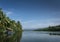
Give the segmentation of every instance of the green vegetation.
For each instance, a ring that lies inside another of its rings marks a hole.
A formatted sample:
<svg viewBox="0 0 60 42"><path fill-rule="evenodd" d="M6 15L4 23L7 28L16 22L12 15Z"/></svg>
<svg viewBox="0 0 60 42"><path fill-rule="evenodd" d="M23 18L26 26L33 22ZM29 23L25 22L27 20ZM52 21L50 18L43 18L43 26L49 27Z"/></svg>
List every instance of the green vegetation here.
<svg viewBox="0 0 60 42"><path fill-rule="evenodd" d="M6 31L7 28L9 28L13 30L14 31L22 31L22 26L20 22L19 21L15 22L15 20L11 20L10 18L6 16L6 13L5 15L1 8L0 7L0 32Z"/></svg>
<svg viewBox="0 0 60 42"><path fill-rule="evenodd" d="M60 31L60 25L56 25L58 26L50 26L46 28L41 29L37 29L34 31Z"/></svg>
<svg viewBox="0 0 60 42"><path fill-rule="evenodd" d="M20 42L20 41L22 37L22 32L18 32L12 35L0 34L0 42Z"/></svg>

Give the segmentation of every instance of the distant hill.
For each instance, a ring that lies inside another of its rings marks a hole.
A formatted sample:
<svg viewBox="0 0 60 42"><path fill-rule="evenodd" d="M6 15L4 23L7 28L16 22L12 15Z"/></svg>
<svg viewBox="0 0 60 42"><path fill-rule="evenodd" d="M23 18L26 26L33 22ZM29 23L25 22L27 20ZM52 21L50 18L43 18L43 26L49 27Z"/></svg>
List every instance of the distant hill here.
<svg viewBox="0 0 60 42"><path fill-rule="evenodd" d="M36 31L60 31L60 25L56 25L58 26L51 26L44 28L33 30Z"/></svg>

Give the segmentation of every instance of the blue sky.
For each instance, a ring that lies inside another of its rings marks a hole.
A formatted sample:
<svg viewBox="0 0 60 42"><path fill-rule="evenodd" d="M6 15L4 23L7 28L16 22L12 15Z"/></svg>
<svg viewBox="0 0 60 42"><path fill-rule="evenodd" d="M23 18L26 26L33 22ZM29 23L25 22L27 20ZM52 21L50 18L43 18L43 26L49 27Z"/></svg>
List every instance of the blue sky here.
<svg viewBox="0 0 60 42"><path fill-rule="evenodd" d="M39 28L48 27L50 24L50 26L59 25L60 23L60 0L0 0L0 6L6 14L8 16L12 19L16 21L18 21L18 19L21 23L23 27L23 29L35 29Z"/></svg>

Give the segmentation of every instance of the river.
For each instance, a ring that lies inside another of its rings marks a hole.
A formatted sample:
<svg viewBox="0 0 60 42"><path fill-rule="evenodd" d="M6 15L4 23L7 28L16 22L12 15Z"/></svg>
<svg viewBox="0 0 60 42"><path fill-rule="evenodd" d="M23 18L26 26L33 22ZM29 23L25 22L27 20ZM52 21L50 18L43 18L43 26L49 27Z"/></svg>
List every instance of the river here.
<svg viewBox="0 0 60 42"><path fill-rule="evenodd" d="M44 31L46 32L42 31L25 31L24 33L23 31L21 42L60 42L60 35L59 34L60 32L48 32Z"/></svg>
<svg viewBox="0 0 60 42"><path fill-rule="evenodd" d="M24 31L22 32L16 33L12 35L0 34L0 42L60 42L60 32L53 32L41 31Z"/></svg>

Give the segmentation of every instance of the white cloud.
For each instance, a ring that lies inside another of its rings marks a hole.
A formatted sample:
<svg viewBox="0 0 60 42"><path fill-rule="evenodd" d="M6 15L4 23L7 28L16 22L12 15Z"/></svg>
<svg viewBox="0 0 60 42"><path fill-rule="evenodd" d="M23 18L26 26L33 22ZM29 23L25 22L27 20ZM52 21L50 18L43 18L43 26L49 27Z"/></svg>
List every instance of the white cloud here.
<svg viewBox="0 0 60 42"><path fill-rule="evenodd" d="M13 12L9 11L5 13L8 15L13 14L11 13Z"/></svg>
<svg viewBox="0 0 60 42"><path fill-rule="evenodd" d="M3 10L6 15L8 16L14 14L12 13L14 12L10 11Z"/></svg>
<svg viewBox="0 0 60 42"><path fill-rule="evenodd" d="M40 20L42 19L38 20L37 19L35 20L31 20L24 22L22 22L23 29L33 29L46 27L50 26L59 25L60 23L60 19L58 18L52 18L54 19L50 19Z"/></svg>

